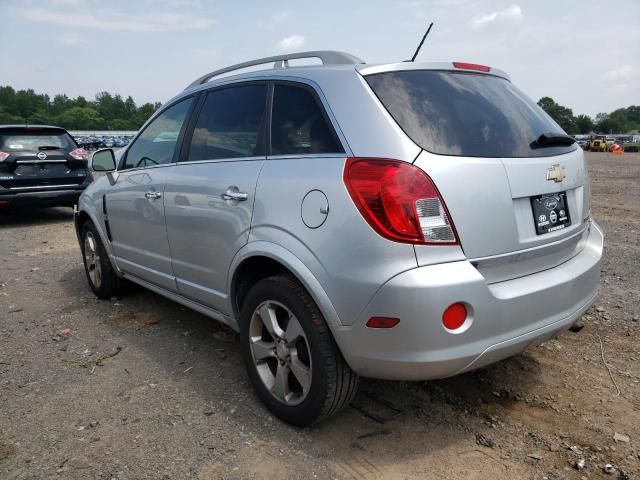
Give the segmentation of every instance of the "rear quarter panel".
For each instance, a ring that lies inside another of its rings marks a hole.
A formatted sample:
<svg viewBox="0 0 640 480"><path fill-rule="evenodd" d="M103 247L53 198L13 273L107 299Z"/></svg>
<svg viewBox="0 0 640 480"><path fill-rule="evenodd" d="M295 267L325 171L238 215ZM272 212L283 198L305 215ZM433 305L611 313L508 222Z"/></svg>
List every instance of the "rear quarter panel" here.
<svg viewBox="0 0 640 480"><path fill-rule="evenodd" d="M413 246L389 241L376 234L361 216L348 194L342 180L345 156L334 157L270 158L265 163L258 182L252 225L249 242L270 242L278 245L294 255L312 274L329 297L342 324L347 325L352 324L373 295L390 278L401 272L417 267ZM301 211L303 198L310 190L320 190L326 195L329 205L329 213L324 223L318 228L308 228L302 220Z"/></svg>

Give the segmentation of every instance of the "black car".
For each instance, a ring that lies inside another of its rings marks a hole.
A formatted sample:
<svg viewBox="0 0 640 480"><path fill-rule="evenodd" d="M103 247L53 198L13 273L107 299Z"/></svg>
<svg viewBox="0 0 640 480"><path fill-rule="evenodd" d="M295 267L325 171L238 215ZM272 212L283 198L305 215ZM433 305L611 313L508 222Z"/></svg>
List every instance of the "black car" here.
<svg viewBox="0 0 640 480"><path fill-rule="evenodd" d="M73 206L81 193L93 180L87 165L88 152L79 146L69 133L63 128L52 126L35 125L31 126L19 125L0 126L0 209L12 206Z"/></svg>

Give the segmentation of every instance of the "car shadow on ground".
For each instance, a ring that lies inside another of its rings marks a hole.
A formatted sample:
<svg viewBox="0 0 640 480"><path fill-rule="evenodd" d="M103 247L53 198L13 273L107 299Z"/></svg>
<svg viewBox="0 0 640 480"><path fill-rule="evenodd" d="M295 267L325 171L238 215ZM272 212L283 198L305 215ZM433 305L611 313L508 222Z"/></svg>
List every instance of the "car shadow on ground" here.
<svg viewBox="0 0 640 480"><path fill-rule="evenodd" d="M5 227L27 227L45 224L50 224L67 223L73 221L73 209L63 207L41 208L6 208L0 209L0 228Z"/></svg>
<svg viewBox="0 0 640 480"><path fill-rule="evenodd" d="M323 423L301 430L276 421L272 424L279 439L301 434L307 435L319 454L335 459L338 469L348 473L350 468L371 468L371 479L380 473L363 458L367 453L376 452L377 460L386 465L433 452L456 450L465 442L475 445L474 424L491 424L494 412L499 408L503 411L534 391L541 368L533 357L525 353L486 368L448 379L425 382L395 382L362 378L358 395L350 407ZM86 317L88 322L99 322L110 330L113 337L108 343L119 342L123 347L140 352L144 359L139 363L158 365L165 373L184 386L187 397L204 405L212 405L216 409L225 409L233 414L227 421L258 430L271 415L262 405L253 392L246 375L237 337L225 342L215 338L221 324L152 292L142 289L111 300L96 301L88 287L83 269L79 266L66 270L60 279L69 295L79 296L82 303L74 307L81 311L89 301L96 306L95 314ZM414 448L404 452L389 451L386 445L400 435L421 438ZM141 366L133 364L121 364L132 374ZM123 362L127 356L119 355L118 361Z"/></svg>

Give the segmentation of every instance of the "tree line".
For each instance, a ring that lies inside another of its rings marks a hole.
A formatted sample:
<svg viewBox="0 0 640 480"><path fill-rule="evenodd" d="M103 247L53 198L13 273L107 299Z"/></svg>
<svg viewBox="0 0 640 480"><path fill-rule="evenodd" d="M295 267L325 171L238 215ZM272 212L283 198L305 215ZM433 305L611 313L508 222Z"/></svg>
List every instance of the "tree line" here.
<svg viewBox="0 0 640 480"><path fill-rule="evenodd" d="M620 108L610 113L598 113L594 119L586 115L582 114L574 116L572 109L561 105L557 103L550 97L545 96L538 101L538 105L546 111L563 129L567 134L586 134L592 132L607 134L623 134L631 131L640 129L640 106L631 106L624 108Z"/></svg>
<svg viewBox="0 0 640 480"><path fill-rule="evenodd" d="M0 124L47 124L56 125L73 130L137 130L160 107L161 103L146 103L138 107L130 95L125 100L119 94L113 95L107 92L99 92L92 101L82 96L71 98L63 94L54 95L52 99L48 94L36 94L33 89L23 90L16 90L9 86L0 86Z"/></svg>
<svg viewBox="0 0 640 480"><path fill-rule="evenodd" d="M48 94L36 94L33 89L17 90L9 86L0 86L0 124L52 124L75 130L137 130L160 107L161 103L146 103L138 107L130 95L125 100L118 94L113 95L104 91L97 94L93 100L88 100L82 96L71 98L63 94L54 95L52 99ZM640 106L632 106L618 109L610 113L598 113L594 119L584 114L575 116L570 108L558 104L550 97L543 97L537 102L568 134L583 134L592 132L607 133L626 133L630 131L640 129Z"/></svg>

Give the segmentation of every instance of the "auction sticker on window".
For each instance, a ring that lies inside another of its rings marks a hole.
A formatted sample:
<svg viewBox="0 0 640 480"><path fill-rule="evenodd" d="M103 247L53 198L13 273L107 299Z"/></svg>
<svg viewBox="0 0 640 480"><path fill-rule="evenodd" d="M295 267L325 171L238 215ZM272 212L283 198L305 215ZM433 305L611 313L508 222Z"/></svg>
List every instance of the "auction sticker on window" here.
<svg viewBox="0 0 640 480"><path fill-rule="evenodd" d="M563 229L571 224L569 212L566 197L566 192L560 192L556 193L541 195L530 197L535 225L537 234L540 235Z"/></svg>

